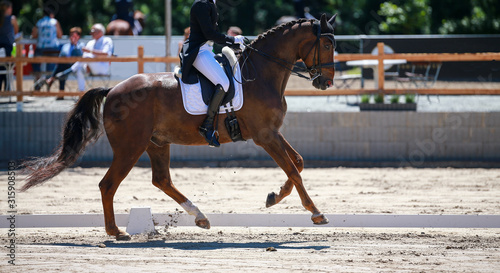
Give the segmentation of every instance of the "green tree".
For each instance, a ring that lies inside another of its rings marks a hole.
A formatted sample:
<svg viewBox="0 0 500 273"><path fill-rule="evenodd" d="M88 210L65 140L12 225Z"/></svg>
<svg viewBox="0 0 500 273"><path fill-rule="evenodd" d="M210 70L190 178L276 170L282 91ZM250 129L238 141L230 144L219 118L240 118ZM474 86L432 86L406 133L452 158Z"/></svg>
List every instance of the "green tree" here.
<svg viewBox="0 0 500 273"><path fill-rule="evenodd" d="M112 0L83 0L79 1L60 0L56 1L45 1L55 11L56 17L60 23L64 33L67 34L72 26L78 26L82 27L84 34L89 33L90 27L95 23L101 23L106 24L109 20L114 12L114 8ZM31 30L38 20L43 17L43 13L44 1L40 0L21 0L13 2L14 6L14 14L17 14L21 32L22 31L26 37L31 33Z"/></svg>
<svg viewBox="0 0 500 273"><path fill-rule="evenodd" d="M428 4L428 0L412 0L410 1L403 1L403 4L398 5L395 3L400 1L389 1L381 4L378 13L381 16L386 19L378 25L382 33L387 34L430 34L432 8Z"/></svg>
<svg viewBox="0 0 500 273"><path fill-rule="evenodd" d="M436 23L433 28L435 33L446 34L498 34L500 31L500 7L498 7L498 1L494 0L480 0L458 1L443 0L441 1L432 1L431 6L435 11L436 18L432 21Z"/></svg>
<svg viewBox="0 0 500 273"><path fill-rule="evenodd" d="M337 13L336 34L350 35L367 34L396 34L459 33L463 34L492 33L500 33L500 7L497 0L467 0L461 1L449 0L304 0L305 7L309 7L311 14L317 18L324 12L329 16ZM21 30L28 37L34 24L42 17L43 2L50 3L56 10L56 17L60 22L65 35L73 25L82 27L85 34L89 33L90 26L98 22L107 24L114 13L114 0L13 0L14 13L18 18ZM264 0L217 0L221 19L219 23L220 31L224 32L229 26L236 25L243 29L244 35L257 35L272 27L281 16L294 15L293 0L278 0L274 1ZM143 35L165 35L165 0L134 0L134 8L144 13L147 17ZM189 11L194 0L172 0L172 31L174 35L181 35L185 27L189 26Z"/></svg>

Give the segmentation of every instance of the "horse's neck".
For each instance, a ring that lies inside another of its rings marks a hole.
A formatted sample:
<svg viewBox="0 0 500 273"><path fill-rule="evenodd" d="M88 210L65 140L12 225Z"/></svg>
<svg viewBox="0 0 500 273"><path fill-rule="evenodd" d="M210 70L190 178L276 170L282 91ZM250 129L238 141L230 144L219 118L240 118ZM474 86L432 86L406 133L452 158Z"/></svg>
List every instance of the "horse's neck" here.
<svg viewBox="0 0 500 273"><path fill-rule="evenodd" d="M268 85L271 83L274 89L282 96L294 65L299 58L299 46L303 39L303 32L308 30L303 29L304 27L295 28L291 27L272 34L272 36L264 38L264 41L261 41L254 47L258 50L273 57L263 57L262 55L254 53L252 55L251 62L255 64L256 73L256 79L263 79Z"/></svg>

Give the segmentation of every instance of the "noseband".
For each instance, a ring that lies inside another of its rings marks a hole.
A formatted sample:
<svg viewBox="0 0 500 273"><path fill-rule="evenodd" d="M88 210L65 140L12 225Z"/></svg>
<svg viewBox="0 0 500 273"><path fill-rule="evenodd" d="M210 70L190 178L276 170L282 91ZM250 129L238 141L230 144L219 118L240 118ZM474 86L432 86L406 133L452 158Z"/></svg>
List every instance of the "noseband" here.
<svg viewBox="0 0 500 273"><path fill-rule="evenodd" d="M308 57L314 49L313 65L309 67L304 68L294 63L290 63L280 58L275 57L268 54L250 46L251 45L246 45L246 49L247 48L267 58L288 70L293 74L297 76L308 80L309 81L313 81L322 75L322 68L327 68L334 67L335 63L333 62L325 63L321 63L320 39L325 37L332 41L333 49L334 51L336 47L336 42L333 33L321 33L321 26L314 24L316 38L315 42L309 51L304 59ZM295 71L295 69L305 70L309 75L309 77ZM240 58L246 55L243 64L245 63L249 56L249 54L243 54ZM292 69L288 68L291 64Z"/></svg>

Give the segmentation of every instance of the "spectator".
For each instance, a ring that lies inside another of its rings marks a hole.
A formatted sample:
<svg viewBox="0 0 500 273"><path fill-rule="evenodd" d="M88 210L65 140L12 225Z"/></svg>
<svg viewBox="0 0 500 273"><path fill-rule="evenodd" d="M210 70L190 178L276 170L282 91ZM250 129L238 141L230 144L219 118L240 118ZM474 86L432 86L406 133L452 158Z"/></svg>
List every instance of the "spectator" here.
<svg viewBox="0 0 500 273"><path fill-rule="evenodd" d="M79 57L83 55L84 44L80 41L82 30L80 27L74 27L70 29L69 43L63 45L60 52L59 57ZM56 78L56 74L61 72L71 67L73 65L69 63L61 63L56 65L52 74L49 79L41 78L36 82L35 86L35 90L39 90L44 84L47 84L49 89L52 84ZM66 79L64 77L59 79L59 90L65 90L65 83ZM84 91L83 89L79 89L79 91Z"/></svg>
<svg viewBox="0 0 500 273"><path fill-rule="evenodd" d="M184 39L181 41L179 41L178 46L178 52L177 56L178 55L180 54L182 50L183 44L189 37L190 33L190 27L188 27L184 29Z"/></svg>
<svg viewBox="0 0 500 273"><path fill-rule="evenodd" d="M82 57L87 58L93 58L96 56L112 56L113 52L113 43L110 37L104 37L105 30L104 26L99 23L93 25L91 29L91 33L93 40L89 41L83 49L82 48L83 53ZM69 68L55 75L55 78L59 79L63 78L64 79L71 73L76 73L78 83L78 87L81 91L85 90L85 83L84 72L87 71L94 75L104 75L109 73L110 66L110 62L91 62L87 63L83 62L76 62Z"/></svg>
<svg viewBox="0 0 500 273"><path fill-rule="evenodd" d="M235 26L232 26L228 29L227 34L228 35L233 36L242 35L242 31L239 27Z"/></svg>
<svg viewBox="0 0 500 273"><path fill-rule="evenodd" d="M18 25L16 17L12 13L12 2L4 0L0 2L0 48L4 48L5 52L5 56L10 57L13 49L13 45L15 41L15 36L18 32ZM0 90L5 80L5 90L9 90L9 86L7 86L6 75L2 74L0 77ZM5 70L5 67L0 67L0 70Z"/></svg>
<svg viewBox="0 0 500 273"><path fill-rule="evenodd" d="M44 17L40 19L32 29L32 38L37 39L37 42L34 56L52 56L59 52L59 43L58 39L62 38L62 30L58 20L54 18L55 14L54 10L48 6L44 6ZM54 69L55 64L47 64L46 69L41 69L41 64L37 63L33 63L32 67L34 72L35 81L39 79L41 75L41 71L50 71Z"/></svg>

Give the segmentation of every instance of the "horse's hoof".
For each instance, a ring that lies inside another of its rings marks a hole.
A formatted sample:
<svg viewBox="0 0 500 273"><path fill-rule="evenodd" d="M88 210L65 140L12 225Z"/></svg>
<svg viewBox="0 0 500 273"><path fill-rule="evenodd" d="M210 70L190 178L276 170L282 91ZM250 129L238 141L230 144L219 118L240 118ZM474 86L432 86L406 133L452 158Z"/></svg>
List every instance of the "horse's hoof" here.
<svg viewBox="0 0 500 273"><path fill-rule="evenodd" d="M318 225L322 225L330 223L329 222L329 220L322 214L316 214L318 215L313 215L311 218L314 224Z"/></svg>
<svg viewBox="0 0 500 273"><path fill-rule="evenodd" d="M273 191L272 193L269 193L267 197L266 204L266 208L268 208L276 204L276 195Z"/></svg>
<svg viewBox="0 0 500 273"><path fill-rule="evenodd" d="M126 232L120 232L120 233L116 235L116 240L119 241L127 241L131 240L131 236Z"/></svg>
<svg viewBox="0 0 500 273"><path fill-rule="evenodd" d="M195 220L196 225L201 228L208 229L210 229L210 224L209 220L205 218L206 219Z"/></svg>

